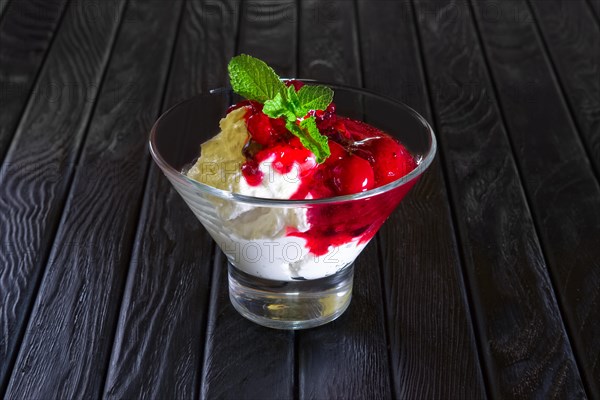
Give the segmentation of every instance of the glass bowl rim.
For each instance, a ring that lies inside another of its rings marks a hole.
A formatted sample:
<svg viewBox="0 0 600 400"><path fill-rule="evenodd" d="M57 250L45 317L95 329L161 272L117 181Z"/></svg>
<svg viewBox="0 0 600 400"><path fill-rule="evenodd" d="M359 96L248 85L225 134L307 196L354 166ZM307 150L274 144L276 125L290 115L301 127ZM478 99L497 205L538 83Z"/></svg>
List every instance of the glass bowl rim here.
<svg viewBox="0 0 600 400"><path fill-rule="evenodd" d="M163 118L182 105L202 96L231 93L232 89L228 87L222 87L208 90L178 102L159 116L150 131L149 144L150 153L154 160L165 174L186 186L190 186L203 192L223 199L260 206L274 206L278 207L295 206L307 206L311 205L337 203L369 198L390 191L411 181L422 174L432 163L437 151L437 141L431 125L416 111L406 104L386 95L382 95L370 90L340 84L309 79L291 78L282 78L282 80L291 79L314 84L326 85L334 90L339 89L373 97L399 107L403 109L415 118L425 127L430 139L430 147L417 166L411 172L396 180L384 185L359 193L324 198L295 200L254 197L216 188L197 181L188 177L176 169L163 159L155 144L155 139L158 127Z"/></svg>

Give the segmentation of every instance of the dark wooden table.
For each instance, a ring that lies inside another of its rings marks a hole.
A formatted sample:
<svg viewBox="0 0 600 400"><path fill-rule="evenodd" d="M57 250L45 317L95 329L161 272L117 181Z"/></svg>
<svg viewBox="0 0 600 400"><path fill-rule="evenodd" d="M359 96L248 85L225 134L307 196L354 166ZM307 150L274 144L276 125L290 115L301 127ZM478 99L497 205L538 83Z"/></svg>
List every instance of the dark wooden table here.
<svg viewBox="0 0 600 400"><path fill-rule="evenodd" d="M600 3L596 0L351 1L105 0L0 0L0 395L9 399L136 398L169 399L339 399L552 399L600 398ZM433 122L441 146L436 162L357 261L354 301L340 319L320 328L297 332L275 331L252 324L238 315L228 301L224 257L150 159L146 139L154 119L169 106L208 88L227 84L226 65L232 55L243 52L265 59L283 76L297 76L362 86L403 100Z"/></svg>

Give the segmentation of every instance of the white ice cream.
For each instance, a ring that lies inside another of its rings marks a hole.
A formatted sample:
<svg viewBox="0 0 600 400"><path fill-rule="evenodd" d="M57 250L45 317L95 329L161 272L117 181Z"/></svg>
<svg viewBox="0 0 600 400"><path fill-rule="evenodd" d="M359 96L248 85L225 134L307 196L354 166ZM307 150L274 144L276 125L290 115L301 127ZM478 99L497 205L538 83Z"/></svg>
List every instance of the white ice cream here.
<svg viewBox="0 0 600 400"><path fill-rule="evenodd" d="M216 222L207 221L203 211L195 211L198 217L233 264L245 273L271 280L316 279L332 275L353 261L366 245L354 241L341 246L331 246L327 254L320 256L312 255L306 247L306 240L296 237L286 236L286 229L293 228L301 232L307 231L310 227L307 221L305 208L293 207L264 207L217 198L210 200L216 205L218 217ZM269 166L273 159L268 159L260 163L259 168L264 173L262 184L255 186L249 185L241 172L241 165L246 161L241 151L249 136L244 120L245 108L240 108L229 113L220 123L221 132L201 146L201 156L192 168L187 172L187 176L198 181L217 188L253 197L283 199L289 199L297 190L300 184L298 177L298 168L294 168L287 174L281 174Z"/></svg>

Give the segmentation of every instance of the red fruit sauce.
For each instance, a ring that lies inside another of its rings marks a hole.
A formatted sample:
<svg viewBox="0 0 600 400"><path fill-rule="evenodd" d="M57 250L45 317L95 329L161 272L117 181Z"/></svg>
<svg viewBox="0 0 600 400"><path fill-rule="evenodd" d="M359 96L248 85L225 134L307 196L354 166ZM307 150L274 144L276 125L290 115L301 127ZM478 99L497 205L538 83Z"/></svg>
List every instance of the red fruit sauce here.
<svg viewBox="0 0 600 400"><path fill-rule="evenodd" d="M262 104L252 101L243 101L231 107L228 112L241 107L247 107L245 118L250 137L243 150L247 160L242 167L242 173L249 185L257 186L263 181L263 174L257 166L268 158L274 170L281 174L289 173L293 168L297 168L300 186L291 199L301 200L309 198L316 199L360 193L392 182L407 174L417 166L415 159L404 146L387 134L365 123L336 115L333 102L325 111L311 111L308 115L315 116L320 132L329 138L331 156L321 164L316 164L313 154L302 145L299 140L286 129L284 120L271 118L262 113ZM418 179L414 179L404 185L379 195L363 199L323 205L312 205L307 212L307 218L310 228L305 232L300 232L293 228L288 229L287 235L304 238L311 253L318 256L326 254L331 246L339 246L354 240L363 243L367 243ZM298 81L286 81L287 86L293 85L297 91L304 85Z"/></svg>

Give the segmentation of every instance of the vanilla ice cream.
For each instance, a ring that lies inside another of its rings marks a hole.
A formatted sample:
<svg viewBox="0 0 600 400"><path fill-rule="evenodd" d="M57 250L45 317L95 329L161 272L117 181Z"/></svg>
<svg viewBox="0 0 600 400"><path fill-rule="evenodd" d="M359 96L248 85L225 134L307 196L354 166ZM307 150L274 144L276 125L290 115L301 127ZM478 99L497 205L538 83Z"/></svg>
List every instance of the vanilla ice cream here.
<svg viewBox="0 0 600 400"><path fill-rule="evenodd" d="M211 223L198 216L235 267L246 273L266 279L287 281L301 279L317 279L331 275L353 262L366 244L355 240L339 246L330 246L327 253L318 256L311 253L304 238L286 235L290 230L305 232L309 230L306 208L290 206L262 206L224 199L214 198L213 202L217 209L218 220ZM220 133L202 145L199 159L187 172L187 177L216 188L257 198L288 199L297 191L300 185L299 172L303 166L297 164L287 173L282 174L272 167L273 158L267 158L258 165L263 177L259 185L249 185L240 168L246 160L242 151L249 137L245 119L246 108L242 107L232 111L220 121ZM199 209L193 212L208 213L212 211ZM306 161L314 163L314 159Z"/></svg>

